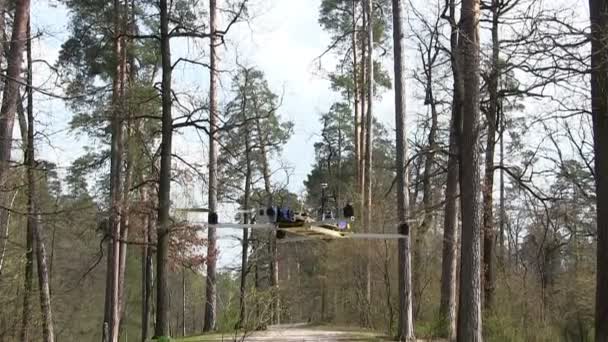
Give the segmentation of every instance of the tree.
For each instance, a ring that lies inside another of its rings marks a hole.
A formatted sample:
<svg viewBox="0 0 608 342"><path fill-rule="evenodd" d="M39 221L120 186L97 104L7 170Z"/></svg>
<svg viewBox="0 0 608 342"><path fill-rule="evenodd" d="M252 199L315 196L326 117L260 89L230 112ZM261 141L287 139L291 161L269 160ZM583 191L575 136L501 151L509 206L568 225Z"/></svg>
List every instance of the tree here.
<svg viewBox="0 0 608 342"><path fill-rule="evenodd" d="M172 73L171 50L169 32L169 11L167 0L160 0L160 40L162 72L161 96L162 100L162 123L161 154L159 184L159 193L157 239L157 245L156 312L155 336L169 336L169 321L168 266L168 258L170 219L169 211L171 203L170 199L171 181L172 137L173 130L172 113L172 95L171 91Z"/></svg>
<svg viewBox="0 0 608 342"><path fill-rule="evenodd" d="M413 265L414 293L414 314L418 315L421 309L425 285L424 268L424 251L428 249L426 238L429 231L434 227L434 214L433 210L436 191L434 187L437 177L437 160L439 121L439 106L435 92L436 83L442 75L437 72L443 62L440 45L441 17L438 12L442 9L437 5L435 17L428 21L419 11L413 9L414 14L420 21L425 30L413 29L416 38L422 64L422 75L415 73L414 77L424 89L424 104L428 106L430 113L429 124L423 126L428 126L428 133L426 141L420 152L422 158L424 158L422 176L421 182L416 179L416 183L422 183L422 202L423 220L414 233Z"/></svg>
<svg viewBox="0 0 608 342"><path fill-rule="evenodd" d="M363 130L365 133L364 152L365 150L364 167L364 175L362 192L363 204L362 206L364 231L369 231L372 217L371 211L372 205L372 179L373 129L372 125L373 121L374 81L374 41L373 0L365 0L365 9L367 21L367 52L368 58L366 67L367 85L367 102L366 123ZM368 305L371 305L371 267L370 260L366 259L366 298ZM371 257L368 252L367 258Z"/></svg>
<svg viewBox="0 0 608 342"><path fill-rule="evenodd" d="M595 340L599 342L608 341L608 180L605 176L608 172L608 121L608 100L606 94L606 90L608 86L607 69L608 58L606 40L606 32L608 32L608 1L590 0L589 5L591 29L591 98L593 125L595 164L596 202L597 218L597 267L596 290Z"/></svg>
<svg viewBox="0 0 608 342"><path fill-rule="evenodd" d="M398 241L399 288L399 310L398 337L400 341L415 341L412 312L412 301L413 293L411 285L410 234L408 222L408 188L406 163L407 159L407 145L405 116L406 112L405 91L406 76L405 71L405 31L404 23L405 13L402 1L398 0L393 0L393 32L395 88L396 147L397 155L396 161L397 183L397 213L399 224L399 233L406 236Z"/></svg>
<svg viewBox="0 0 608 342"><path fill-rule="evenodd" d="M13 135L14 120L17 107L19 89L22 82L21 67L23 60L23 55L27 38L27 27L29 19L30 5L30 0L20 0L15 2L15 9L11 39L7 59L7 66L1 105L0 110L0 184L3 188L8 186L8 177L10 164ZM9 192L5 190L0 193L0 203L4 206L0 210L0 231L2 235L0 237L2 248L0 252L0 261L2 261L6 242L4 236L5 228L8 223L9 212L5 208L9 207L7 196ZM4 18L4 2L0 3L0 12ZM0 273L2 270L2 263L0 263ZM0 48L0 52L5 49Z"/></svg>
<svg viewBox="0 0 608 342"><path fill-rule="evenodd" d="M35 215L29 215L26 236L26 258L24 282L23 305L23 312L20 336L20 341L30 341L30 327L32 318L31 297L32 293L34 246L34 240L33 227L36 218ZM28 18L27 38L28 36L27 49L27 76L26 80L28 85L27 92L27 98L28 102L27 109L27 116L33 119L33 92L32 88L31 27ZM29 160L34 149L29 147L30 139L33 141L33 134L30 135L28 124L28 119L25 118L25 113L19 111L21 127L21 133L25 148L24 159L24 163L29 167L33 167L33 161ZM28 206L31 211L35 210L34 203L34 195L30 190L28 193ZM29 176L31 171L28 170L28 182L30 181ZM33 124L33 120L29 120L30 124Z"/></svg>
<svg viewBox="0 0 608 342"><path fill-rule="evenodd" d="M244 189L242 195L238 194L240 204L244 210L251 210L251 197L254 173L254 163L256 159L255 151L256 145L250 135L253 126L252 117L255 113L252 109L252 97L256 96L254 79L256 71L242 66L232 81L232 89L236 94L234 99L229 102L226 109L227 125L238 127L220 136L222 152L218 161L218 167L222 168L223 177L219 183L225 188L231 187L238 189L244 184ZM247 315L246 295L247 287L247 276L249 272L249 229L243 229L240 280L239 315L236 328L243 328ZM251 215L248 211L242 214L242 223L249 223ZM230 190L224 189L225 196ZM245 165L244 172L241 166Z"/></svg>
<svg viewBox="0 0 608 342"><path fill-rule="evenodd" d="M210 79L209 102L210 111L209 128L209 180L208 203L210 214L217 216L217 156L216 137L218 124L217 101L217 48L219 40L217 22L217 5L216 0L209 1L210 11L210 29L211 33L210 46ZM217 298L216 291L216 257L217 253L216 246L216 233L215 228L208 227L208 251L205 312L205 322L203 331L210 331L215 329L216 323Z"/></svg>
<svg viewBox="0 0 608 342"><path fill-rule="evenodd" d="M118 341L121 316L121 299L124 287L124 263L120 261L125 259L126 245L121 242L123 235L126 212L124 206L126 202L123 196L123 172L124 134L124 111L126 80L127 74L125 37L124 32L126 13L126 6L119 0L114 0L114 57L117 61L113 78L112 95L112 116L111 125L112 131L110 156L111 160L110 175L110 189L109 242L109 251L108 258L106 298L104 321L104 333L109 333L103 339L114 342Z"/></svg>
<svg viewBox="0 0 608 342"><path fill-rule="evenodd" d="M479 203L479 183L480 177L478 164L479 160L479 81L479 10L480 2L476 0L466 0L462 2L461 15L462 65L464 89L463 96L463 126L460 138L460 179L462 228L460 289L457 336L458 341L482 341L481 292L481 253Z"/></svg>
<svg viewBox="0 0 608 342"><path fill-rule="evenodd" d="M450 0L447 8L448 14L447 19L450 25L450 58L453 80L453 86L452 107L449 131L447 171L447 176L445 193L443 245L442 260L441 286L439 319L442 325L442 333L451 340L456 339L457 309L457 296L458 266L458 215L457 208L459 173L459 146L458 137L461 129L463 88L461 68L461 60L459 36L459 28L456 22L456 9L455 0Z"/></svg>
<svg viewBox="0 0 608 342"><path fill-rule="evenodd" d="M366 2L358 0L323 0L320 7L319 20L320 25L331 34L332 41L326 50L319 58L319 63L324 55L332 51L340 58L335 72L329 74L333 89L341 92L344 98L354 109L354 128L353 135L355 159L359 162L355 165L358 181L357 185L363 200L363 170L365 158L364 144L366 123L362 121L365 117L367 89L365 84L367 67L366 50L367 31L365 10ZM383 0L375 3L380 10L374 10L374 43L384 49L388 49L385 37L387 29L390 25L389 11L390 1ZM375 85L386 88L390 87L390 81L380 62L374 61Z"/></svg>
<svg viewBox="0 0 608 342"><path fill-rule="evenodd" d="M267 207L274 206L274 191L271 184L271 173L270 162L271 154L280 152L282 147L287 141L291 134L293 126L292 122L281 122L277 112L279 105L278 98L269 88L262 74L258 73L257 76L260 88L259 95L251 98L255 115L255 121L254 130L257 141L259 152L259 160L258 167L262 175L264 183L265 203ZM279 271L278 266L278 252L275 233L271 232L269 238L268 248L270 276L270 283L273 301L272 306L271 321L280 324L280 298L278 292Z"/></svg>

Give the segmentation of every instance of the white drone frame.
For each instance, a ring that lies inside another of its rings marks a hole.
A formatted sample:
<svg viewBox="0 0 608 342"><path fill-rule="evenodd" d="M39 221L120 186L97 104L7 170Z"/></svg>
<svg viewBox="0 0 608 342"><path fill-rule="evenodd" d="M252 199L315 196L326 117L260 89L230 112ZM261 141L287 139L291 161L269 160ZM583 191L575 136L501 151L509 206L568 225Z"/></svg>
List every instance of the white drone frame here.
<svg viewBox="0 0 608 342"><path fill-rule="evenodd" d="M281 228L276 224L253 223L249 224L235 223L220 223L211 225L206 222L192 222L205 225L211 228L222 229L255 229L275 231L280 230L293 235L300 235L292 238L281 239L280 243L299 242L314 240L323 240L323 241L344 239L353 240L396 240L408 238L409 235L389 233L376 234L372 233L356 233L336 231L318 226L322 224L333 224L337 220L321 221L311 222L310 227L291 227ZM207 213L211 211L206 208L179 208L174 210L178 212L190 212ZM326 235L321 238L317 237L305 236L292 232L296 229L310 231L322 235ZM255 212L253 209L247 210L240 209L236 212L243 213L248 213ZM417 220L407 220L407 222L417 222Z"/></svg>

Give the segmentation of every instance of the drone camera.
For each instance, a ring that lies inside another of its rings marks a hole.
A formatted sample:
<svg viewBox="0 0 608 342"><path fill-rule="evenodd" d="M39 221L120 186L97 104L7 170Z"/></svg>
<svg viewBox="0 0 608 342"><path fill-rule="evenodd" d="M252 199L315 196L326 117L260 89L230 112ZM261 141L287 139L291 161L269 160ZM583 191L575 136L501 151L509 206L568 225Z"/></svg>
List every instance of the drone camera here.
<svg viewBox="0 0 608 342"><path fill-rule="evenodd" d="M285 232L281 230L277 230L276 234L276 238L278 239L282 239L285 238L286 234Z"/></svg>
<svg viewBox="0 0 608 342"><path fill-rule="evenodd" d="M343 208L343 214L345 218L353 218L354 216L354 209L352 205L348 204Z"/></svg>
<svg viewBox="0 0 608 342"><path fill-rule="evenodd" d="M218 214L214 212L210 212L208 215L208 220L209 224L213 224L214 225L218 224L219 220Z"/></svg>

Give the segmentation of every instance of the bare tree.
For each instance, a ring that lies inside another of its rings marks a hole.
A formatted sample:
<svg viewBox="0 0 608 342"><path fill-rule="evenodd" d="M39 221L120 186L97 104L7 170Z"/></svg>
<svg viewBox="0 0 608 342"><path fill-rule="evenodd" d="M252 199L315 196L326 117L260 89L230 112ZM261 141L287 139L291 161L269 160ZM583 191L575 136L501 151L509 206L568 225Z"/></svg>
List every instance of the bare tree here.
<svg viewBox="0 0 608 342"><path fill-rule="evenodd" d="M411 8L415 16L421 20L424 30L414 30L422 63L422 76L415 75L416 80L424 87L425 96L424 104L429 106L430 112L430 122L428 130L427 143L422 149L424 160L424 170L422 176L422 190L423 220L414 233L413 264L414 312L416 316L422 307L421 300L423 296L425 285L423 260L424 250L427 249L426 238L427 233L434 225L434 203L435 192L433 186L433 181L436 174L435 167L436 161L438 126L438 104L434 92L436 72L439 65L442 61L440 57L441 47L439 42L441 26L441 17L438 13L432 21L425 19L423 15L414 8ZM438 5L437 10L441 10Z"/></svg>
<svg viewBox="0 0 608 342"><path fill-rule="evenodd" d="M460 177L462 224L461 259L460 292L457 337L457 341L482 342L481 291L481 282L480 275L481 260L479 200L480 191L479 152L479 101L480 97L479 90L480 79L479 72L480 68L479 49L479 26L480 0L463 0L461 14L462 64L464 86L463 91L463 126L460 138Z"/></svg>
<svg viewBox="0 0 608 342"><path fill-rule="evenodd" d="M216 137L218 124L217 91L217 48L219 41L219 37L217 34L217 0L210 0L209 4L211 37L210 42L210 83L209 98L210 118L209 147L209 180L208 203L210 215L217 215L217 154ZM215 329L216 321L217 298L216 289L216 245L217 241L215 228L208 227L208 250L206 286L205 321L203 331L210 331Z"/></svg>

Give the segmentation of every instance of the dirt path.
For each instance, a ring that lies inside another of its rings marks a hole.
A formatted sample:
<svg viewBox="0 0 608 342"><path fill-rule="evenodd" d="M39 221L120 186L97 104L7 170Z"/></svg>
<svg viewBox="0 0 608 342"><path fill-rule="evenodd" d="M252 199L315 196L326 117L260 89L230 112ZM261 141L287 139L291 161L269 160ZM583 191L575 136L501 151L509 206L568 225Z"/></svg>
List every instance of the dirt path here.
<svg viewBox="0 0 608 342"><path fill-rule="evenodd" d="M343 331L337 328L329 327L312 327L303 325L289 325L271 326L268 330L261 332L257 332L247 335L244 340L248 342L260 341L271 342L296 342L322 341L326 342L337 341L388 341L382 336L371 332L351 331ZM235 336L224 336L223 339L203 339L199 341L233 341ZM242 341L242 335L241 335L235 340ZM187 342L195 342L195 339L188 339Z"/></svg>
<svg viewBox="0 0 608 342"><path fill-rule="evenodd" d="M246 339L246 341L327 341L368 341L381 340L381 337L375 334L367 332L356 332L332 330L331 328L326 329L318 328L314 328L303 326L299 327L289 326L275 326L266 331L254 335Z"/></svg>

